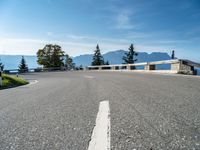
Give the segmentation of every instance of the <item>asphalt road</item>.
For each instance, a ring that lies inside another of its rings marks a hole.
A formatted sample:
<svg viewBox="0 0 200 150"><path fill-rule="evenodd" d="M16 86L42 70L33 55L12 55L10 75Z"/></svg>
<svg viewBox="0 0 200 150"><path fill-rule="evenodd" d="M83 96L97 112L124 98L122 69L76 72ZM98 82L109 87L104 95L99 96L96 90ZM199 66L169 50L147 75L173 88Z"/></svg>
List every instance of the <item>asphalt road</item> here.
<svg viewBox="0 0 200 150"><path fill-rule="evenodd" d="M0 149L5 150L9 149L21 150L26 149L43 150L87 150L92 133L94 127L100 101L108 100L110 104L111 132L111 150L121 150L146 149L150 150L165 149L200 149L200 78L196 77L169 75L148 74L121 72L88 72L80 71L78 72L31 73L23 76L30 80L38 80L38 83L0 91Z"/></svg>

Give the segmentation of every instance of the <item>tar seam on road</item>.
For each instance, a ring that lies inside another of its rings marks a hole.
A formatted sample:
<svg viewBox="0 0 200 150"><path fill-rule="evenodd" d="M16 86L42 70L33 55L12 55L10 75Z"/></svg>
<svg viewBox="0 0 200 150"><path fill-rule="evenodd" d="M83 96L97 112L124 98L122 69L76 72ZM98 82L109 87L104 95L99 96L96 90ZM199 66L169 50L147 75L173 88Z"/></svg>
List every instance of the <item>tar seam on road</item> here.
<svg viewBox="0 0 200 150"><path fill-rule="evenodd" d="M95 77L86 75L85 74L84 78L93 79Z"/></svg>
<svg viewBox="0 0 200 150"><path fill-rule="evenodd" d="M93 130L93 131L90 143L89 144L88 150L110 150L110 126L111 128L110 120L110 116L109 101L102 101L101 103L100 101L99 109L96 120L96 124Z"/></svg>
<svg viewBox="0 0 200 150"><path fill-rule="evenodd" d="M27 85L32 85L38 83L38 80L29 80L29 84Z"/></svg>

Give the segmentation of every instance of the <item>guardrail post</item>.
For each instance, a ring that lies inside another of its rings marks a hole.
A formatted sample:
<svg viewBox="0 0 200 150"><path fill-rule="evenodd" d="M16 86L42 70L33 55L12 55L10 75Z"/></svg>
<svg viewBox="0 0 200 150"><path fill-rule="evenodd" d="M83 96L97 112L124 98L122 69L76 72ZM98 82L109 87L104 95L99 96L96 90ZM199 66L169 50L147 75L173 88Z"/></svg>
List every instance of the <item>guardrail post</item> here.
<svg viewBox="0 0 200 150"><path fill-rule="evenodd" d="M145 70L149 70L150 66L148 62L145 66Z"/></svg>
<svg viewBox="0 0 200 150"><path fill-rule="evenodd" d="M129 64L126 66L127 70L131 70L131 66Z"/></svg>
<svg viewBox="0 0 200 150"><path fill-rule="evenodd" d="M145 70L155 70L156 69L155 65L150 65L148 62L146 66L145 64Z"/></svg>
<svg viewBox="0 0 200 150"><path fill-rule="evenodd" d="M194 67L189 65L186 61L182 61L181 59L180 64L180 66L178 72L181 73L191 75L195 74L194 73Z"/></svg>
<svg viewBox="0 0 200 150"><path fill-rule="evenodd" d="M0 87L4 86L3 85L2 74L1 66L0 68Z"/></svg>
<svg viewBox="0 0 200 150"><path fill-rule="evenodd" d="M180 69L180 62L176 63L171 64L171 70L177 71L177 73Z"/></svg>

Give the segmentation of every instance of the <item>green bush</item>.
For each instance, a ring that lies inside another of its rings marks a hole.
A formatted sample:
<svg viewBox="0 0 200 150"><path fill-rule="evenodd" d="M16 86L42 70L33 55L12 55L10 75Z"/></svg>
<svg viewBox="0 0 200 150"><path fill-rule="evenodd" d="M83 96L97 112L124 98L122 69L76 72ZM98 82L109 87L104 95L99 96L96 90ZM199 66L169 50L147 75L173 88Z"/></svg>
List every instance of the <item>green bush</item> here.
<svg viewBox="0 0 200 150"><path fill-rule="evenodd" d="M14 87L18 86L27 84L29 83L25 80L19 77L17 77L13 75L2 74L4 75L2 76L3 82L3 87L0 87L0 89L8 88L13 87Z"/></svg>

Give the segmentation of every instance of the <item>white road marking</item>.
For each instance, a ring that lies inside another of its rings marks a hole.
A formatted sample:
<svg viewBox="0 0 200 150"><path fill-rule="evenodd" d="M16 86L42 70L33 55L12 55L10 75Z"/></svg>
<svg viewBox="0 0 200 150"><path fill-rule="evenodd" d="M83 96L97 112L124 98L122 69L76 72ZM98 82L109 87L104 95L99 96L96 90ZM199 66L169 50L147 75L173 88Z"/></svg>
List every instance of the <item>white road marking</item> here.
<svg viewBox="0 0 200 150"><path fill-rule="evenodd" d="M88 150L110 150L110 126L111 128L110 120L110 116L109 101L101 101L99 107L99 111L97 115L96 122L96 124L93 130L93 131L90 143L89 144Z"/></svg>
<svg viewBox="0 0 200 150"><path fill-rule="evenodd" d="M93 79L94 77L93 76L89 76L85 75L84 78Z"/></svg>

